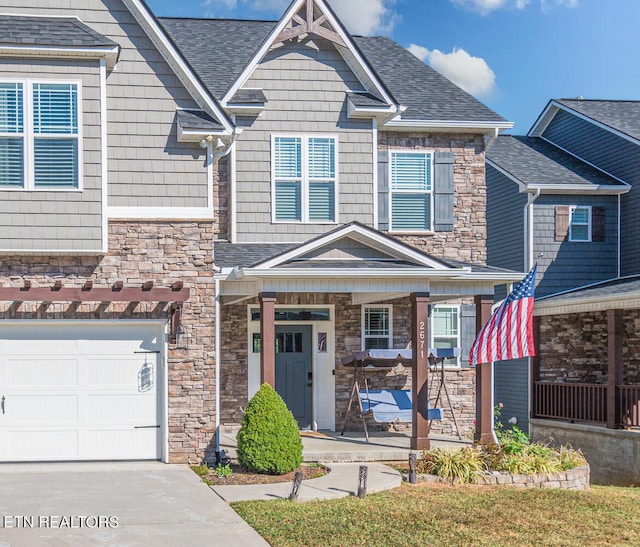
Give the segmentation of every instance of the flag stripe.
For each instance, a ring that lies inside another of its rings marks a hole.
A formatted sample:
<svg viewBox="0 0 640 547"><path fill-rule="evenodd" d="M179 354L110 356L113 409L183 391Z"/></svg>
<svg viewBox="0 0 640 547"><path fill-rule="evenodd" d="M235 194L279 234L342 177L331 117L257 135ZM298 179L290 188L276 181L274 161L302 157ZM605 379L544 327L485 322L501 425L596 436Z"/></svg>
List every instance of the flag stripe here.
<svg viewBox="0 0 640 547"><path fill-rule="evenodd" d="M514 287L511 293L493 313L487 322L478 334L471 348L469 355L469 365L475 365L488 362L512 359L534 355L533 322L533 309L536 265L524 279Z"/></svg>

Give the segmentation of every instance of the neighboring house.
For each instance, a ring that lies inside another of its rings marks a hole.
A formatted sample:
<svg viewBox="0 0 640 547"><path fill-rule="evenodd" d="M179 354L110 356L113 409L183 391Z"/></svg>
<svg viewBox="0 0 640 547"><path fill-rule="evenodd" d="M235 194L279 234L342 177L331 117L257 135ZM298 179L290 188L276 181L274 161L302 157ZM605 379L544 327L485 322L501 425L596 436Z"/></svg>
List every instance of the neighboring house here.
<svg viewBox="0 0 640 547"><path fill-rule="evenodd" d="M216 429L238 427L245 404L263 381L275 385L303 427L334 429L345 413L352 375L339 359L364 348L415 348L414 365L373 376L373 387L411 388L423 408L414 419L412 446L426 446L426 348L460 346L466 355L480 322L487 319L495 286L519 280L523 274L487 265L486 203L484 146L510 124L389 39L352 37L324 1L295 0L278 22L156 18L140 0L86 1L81 8L54 8L44 0L24 2L5 2L0 19L0 124L1 255L0 260L0 376L3 388L0 421L0 460L149 459L193 463L214 457ZM491 436L491 368L468 369L464 357L447 365L454 405L465 432L477 417L476 436ZM450 418L437 426L439 431L452 432Z"/></svg>
<svg viewBox="0 0 640 547"><path fill-rule="evenodd" d="M640 188L640 101L551 100L526 137L499 137L487 152L488 260L496 266L527 269L535 262L539 263L536 303L538 358L531 360L533 375L529 376L529 359L495 364L495 400L505 402L504 416L515 416L527 427L528 417L606 423L609 428L640 426L640 388L636 325L639 226L635 210ZM597 480L619 480L626 472L614 468L596 471ZM544 434L531 427L534 435L561 435L546 427ZM601 437L593 446L604 444Z"/></svg>

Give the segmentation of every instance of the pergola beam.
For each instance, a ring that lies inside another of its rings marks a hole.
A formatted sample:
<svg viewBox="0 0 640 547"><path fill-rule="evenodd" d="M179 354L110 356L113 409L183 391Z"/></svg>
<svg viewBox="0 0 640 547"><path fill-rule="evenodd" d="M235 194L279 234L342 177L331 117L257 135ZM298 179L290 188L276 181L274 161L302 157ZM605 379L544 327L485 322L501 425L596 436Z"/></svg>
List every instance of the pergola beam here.
<svg viewBox="0 0 640 547"><path fill-rule="evenodd" d="M133 287L93 288L92 284L86 284L82 287L61 287L58 282L51 287L33 287L25 282L25 287L0 287L0 301L11 302L32 302L36 301L57 302L184 302L188 300L190 295L190 289L181 287L177 288L154 288L147 285L140 287Z"/></svg>

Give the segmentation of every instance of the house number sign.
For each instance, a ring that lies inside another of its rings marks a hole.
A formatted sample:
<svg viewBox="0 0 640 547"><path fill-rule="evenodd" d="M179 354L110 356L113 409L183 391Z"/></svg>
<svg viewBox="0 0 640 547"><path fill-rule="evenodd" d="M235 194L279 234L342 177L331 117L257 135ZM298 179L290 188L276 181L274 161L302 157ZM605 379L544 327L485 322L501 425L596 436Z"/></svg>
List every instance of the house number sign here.
<svg viewBox="0 0 640 547"><path fill-rule="evenodd" d="M425 350L426 336L426 321L419 321L419 328L420 360L424 359L425 355L424 348Z"/></svg>

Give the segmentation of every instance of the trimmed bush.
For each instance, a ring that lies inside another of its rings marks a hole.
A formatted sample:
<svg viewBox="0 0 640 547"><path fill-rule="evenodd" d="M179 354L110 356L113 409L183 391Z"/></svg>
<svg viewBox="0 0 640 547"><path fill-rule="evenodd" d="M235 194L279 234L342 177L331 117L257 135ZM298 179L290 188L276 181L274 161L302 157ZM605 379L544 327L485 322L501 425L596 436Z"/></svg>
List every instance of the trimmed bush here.
<svg viewBox="0 0 640 547"><path fill-rule="evenodd" d="M248 403L243 416L240 430L237 437L239 463L249 471L267 474L280 475L290 472L298 468L302 462L302 443L297 422L283 400L269 384L263 384L259 390Z"/></svg>

